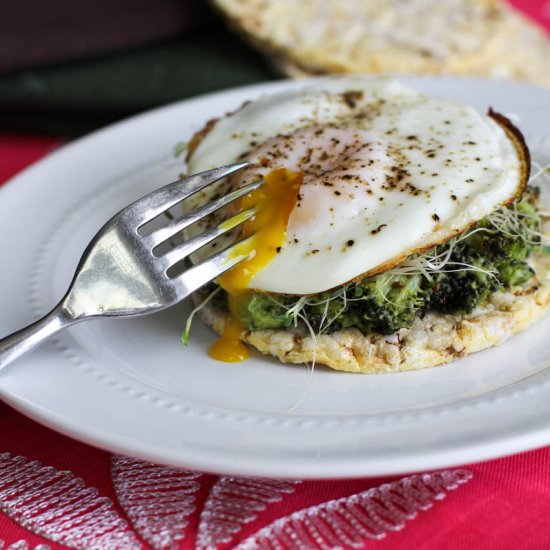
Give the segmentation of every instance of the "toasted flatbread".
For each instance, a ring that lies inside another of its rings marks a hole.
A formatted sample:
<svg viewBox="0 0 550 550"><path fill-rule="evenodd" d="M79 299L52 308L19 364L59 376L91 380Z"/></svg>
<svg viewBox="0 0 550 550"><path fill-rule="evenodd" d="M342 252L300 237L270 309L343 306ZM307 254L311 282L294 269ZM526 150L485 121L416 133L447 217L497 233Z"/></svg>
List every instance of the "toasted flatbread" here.
<svg viewBox="0 0 550 550"><path fill-rule="evenodd" d="M493 292L485 306L467 314L447 314L430 312L417 316L410 329L402 329L391 335L376 334L365 336L356 329L347 329L312 337L304 327L242 332L241 339L265 354L273 355L285 363L312 363L323 364L337 370L361 373L383 373L427 368L451 362L459 358L495 345L499 345L515 334L524 330L542 317L550 305L550 257L546 255L534 255L531 262L537 274L527 284L508 291ZM208 304L199 312L202 319L218 333L222 333L228 314ZM205 297L198 294L194 299L199 302Z"/></svg>
<svg viewBox="0 0 550 550"><path fill-rule="evenodd" d="M544 31L500 0L413 0L406 2L399 0L378 1L374 0L302 0L298 2L274 0L213 0L215 5L229 20L230 24L261 50L268 54L284 73L293 77L335 72L374 73L394 73L472 75L522 80L550 86L548 63L550 53L550 40Z"/></svg>

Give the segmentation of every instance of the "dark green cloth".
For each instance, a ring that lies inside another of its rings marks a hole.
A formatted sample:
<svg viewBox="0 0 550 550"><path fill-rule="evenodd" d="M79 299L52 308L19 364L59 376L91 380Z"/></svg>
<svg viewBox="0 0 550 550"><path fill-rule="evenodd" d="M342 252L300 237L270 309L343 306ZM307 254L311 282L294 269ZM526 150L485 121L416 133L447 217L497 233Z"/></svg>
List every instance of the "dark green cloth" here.
<svg viewBox="0 0 550 550"><path fill-rule="evenodd" d="M13 130L52 133L71 136L79 135L138 112L166 103L221 89L273 79L278 76L267 61L230 32L221 21L214 19L182 37L159 43L84 61L25 71L0 77L0 131Z"/></svg>

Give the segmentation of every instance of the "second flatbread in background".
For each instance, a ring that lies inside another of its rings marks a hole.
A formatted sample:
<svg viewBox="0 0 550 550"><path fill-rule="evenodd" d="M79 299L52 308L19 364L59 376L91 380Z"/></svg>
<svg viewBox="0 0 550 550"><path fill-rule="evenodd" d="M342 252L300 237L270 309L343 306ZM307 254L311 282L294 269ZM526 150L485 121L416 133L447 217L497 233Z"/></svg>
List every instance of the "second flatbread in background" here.
<svg viewBox="0 0 550 550"><path fill-rule="evenodd" d="M233 26L272 58L288 76L298 76L331 72L440 74L471 75L522 80L550 86L550 38L540 29L500 0L212 0L218 9L229 19Z"/></svg>

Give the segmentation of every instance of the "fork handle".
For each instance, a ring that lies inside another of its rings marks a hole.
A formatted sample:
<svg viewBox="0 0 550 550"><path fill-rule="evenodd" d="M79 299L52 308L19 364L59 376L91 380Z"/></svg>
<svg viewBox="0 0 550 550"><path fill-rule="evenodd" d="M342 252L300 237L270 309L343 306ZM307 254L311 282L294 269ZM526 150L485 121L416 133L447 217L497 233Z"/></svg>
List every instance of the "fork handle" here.
<svg viewBox="0 0 550 550"><path fill-rule="evenodd" d="M0 340L0 371L14 360L30 351L43 342L52 335L65 327L73 321L66 312L64 312L61 306L57 306L56 308L39 320L32 324Z"/></svg>

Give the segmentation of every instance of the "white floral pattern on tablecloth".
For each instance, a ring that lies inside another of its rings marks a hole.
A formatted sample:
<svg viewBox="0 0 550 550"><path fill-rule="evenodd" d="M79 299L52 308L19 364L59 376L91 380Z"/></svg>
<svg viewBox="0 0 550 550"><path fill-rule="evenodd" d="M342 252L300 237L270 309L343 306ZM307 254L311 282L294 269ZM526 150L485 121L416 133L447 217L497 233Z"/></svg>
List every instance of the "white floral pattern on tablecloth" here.
<svg viewBox="0 0 550 550"><path fill-rule="evenodd" d="M348 496L294 511L273 521L273 509L268 516L267 524L243 541L240 536L244 526L258 519L264 511L293 493L301 482L291 481L230 477L219 477L211 487L201 509L196 501L202 482L208 477L201 474L119 456L112 456L111 476L118 502L129 521L121 514L113 501L68 471L61 471L24 457L3 453L0 457L0 509L14 521L31 532L53 542L80 550L139 550L147 543L154 550L174 549L184 542L190 543L191 532L187 528L193 515L197 516L198 527L194 547L198 550L216 550L228 545L247 550L270 548L273 541L288 549L326 550L360 546L367 540L384 538L389 532L404 529L406 521L414 519L420 511L427 510L445 495L471 479L471 472L454 470L411 476ZM20 540L0 547L9 550L31 550L26 540ZM37 546L34 550L47 550Z"/></svg>

